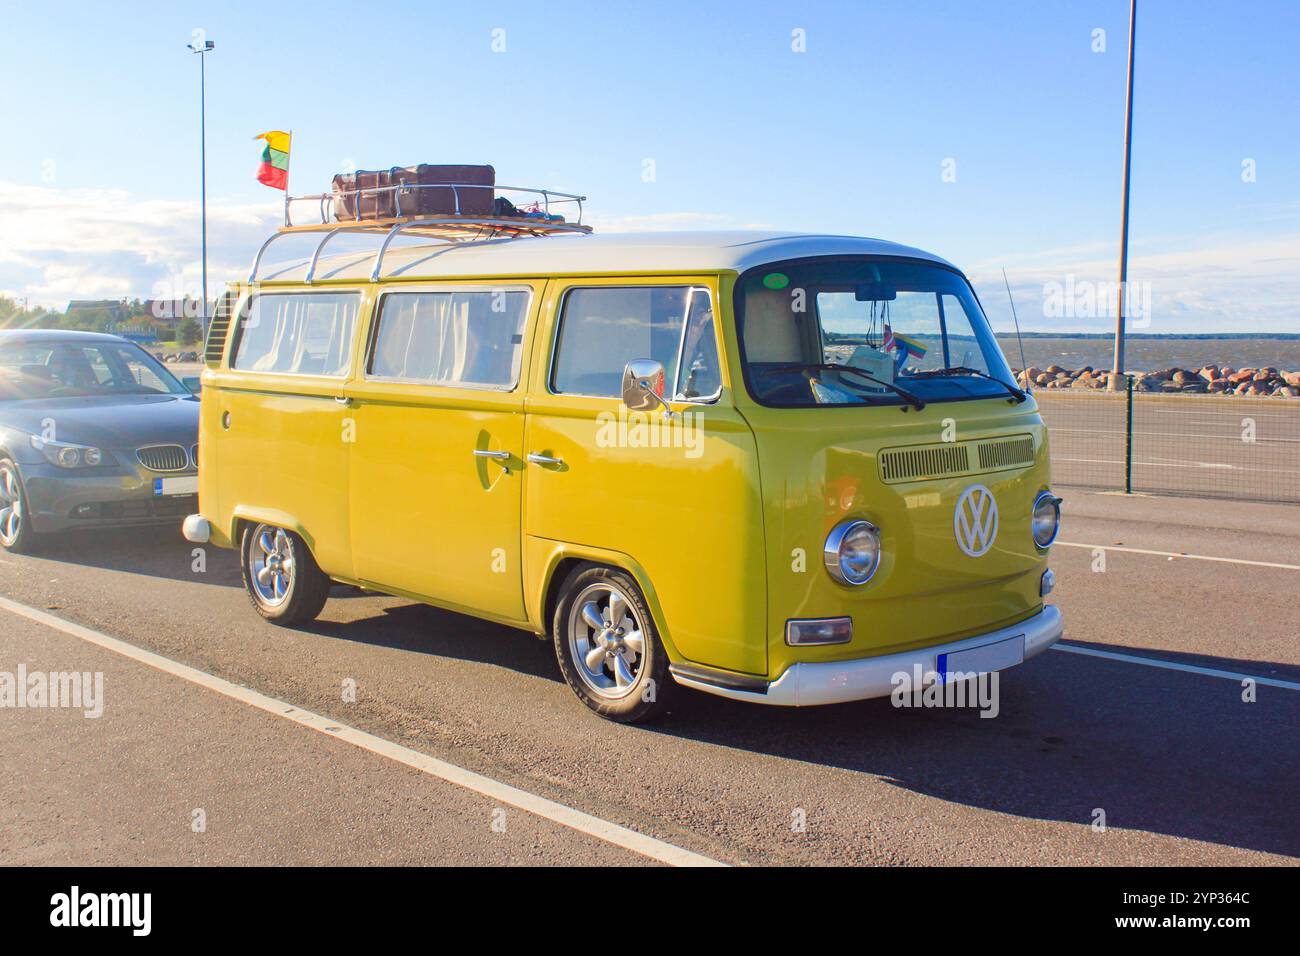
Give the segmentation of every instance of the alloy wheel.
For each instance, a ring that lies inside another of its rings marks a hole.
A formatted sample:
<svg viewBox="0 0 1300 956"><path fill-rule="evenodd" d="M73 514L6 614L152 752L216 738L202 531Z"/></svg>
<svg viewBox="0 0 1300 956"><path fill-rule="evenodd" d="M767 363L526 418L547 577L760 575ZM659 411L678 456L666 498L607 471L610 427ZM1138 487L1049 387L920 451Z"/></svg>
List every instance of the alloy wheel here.
<svg viewBox="0 0 1300 956"><path fill-rule="evenodd" d="M579 678L598 697L613 700L628 696L639 675L645 656L645 639L640 616L629 596L612 583L591 584L578 595L569 612L568 641L571 657Z"/></svg>

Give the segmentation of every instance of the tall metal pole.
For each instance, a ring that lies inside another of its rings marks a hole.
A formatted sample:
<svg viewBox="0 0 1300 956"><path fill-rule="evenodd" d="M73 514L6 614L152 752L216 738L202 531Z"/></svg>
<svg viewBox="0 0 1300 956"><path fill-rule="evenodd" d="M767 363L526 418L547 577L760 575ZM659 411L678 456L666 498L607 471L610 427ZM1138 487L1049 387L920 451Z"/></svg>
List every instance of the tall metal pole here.
<svg viewBox="0 0 1300 956"><path fill-rule="evenodd" d="M200 321L203 335L206 337L208 322L207 239L206 224L206 101L205 54L214 49L214 43L206 39L202 31L196 31L195 41L188 45L189 50L200 57L200 120L201 164L201 255L202 285L200 309Z"/></svg>
<svg viewBox="0 0 1300 956"><path fill-rule="evenodd" d="M1136 8L1137 0L1131 0L1128 59L1126 121L1125 132L1125 147L1119 267L1119 287L1117 295L1117 308L1114 358L1110 386L1111 390L1118 390L1125 375L1125 303L1127 288L1128 246L1128 225L1130 198L1130 176L1133 108Z"/></svg>
<svg viewBox="0 0 1300 956"><path fill-rule="evenodd" d="M205 56L200 53L201 85L201 247L202 271L202 298L200 310L200 324L204 337L206 338L208 323L207 311L208 307L207 245L206 224L206 131L205 108Z"/></svg>

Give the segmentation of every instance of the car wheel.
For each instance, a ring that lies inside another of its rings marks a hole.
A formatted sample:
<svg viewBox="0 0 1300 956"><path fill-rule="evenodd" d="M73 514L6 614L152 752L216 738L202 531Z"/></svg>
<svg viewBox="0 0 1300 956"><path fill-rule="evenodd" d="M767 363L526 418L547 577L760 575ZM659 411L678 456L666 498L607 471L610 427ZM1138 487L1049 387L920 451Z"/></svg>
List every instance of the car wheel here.
<svg viewBox="0 0 1300 956"><path fill-rule="evenodd" d="M320 569L302 538L295 533L266 524L250 525L245 527L241 541L241 569L245 588L254 607L261 616L273 623L284 626L295 626L309 622L317 617L327 600L331 581Z"/></svg>
<svg viewBox="0 0 1300 956"><path fill-rule="evenodd" d="M31 528L30 515L25 490L16 463L4 457L0 462L0 547L14 553L29 553L35 548L38 536Z"/></svg>
<svg viewBox="0 0 1300 956"><path fill-rule="evenodd" d="M604 566L589 565L576 569L563 584L551 630L560 667L571 689L590 709L611 720L628 723L650 720L667 712L674 686L668 672L668 659L643 596L634 579L624 571Z"/></svg>

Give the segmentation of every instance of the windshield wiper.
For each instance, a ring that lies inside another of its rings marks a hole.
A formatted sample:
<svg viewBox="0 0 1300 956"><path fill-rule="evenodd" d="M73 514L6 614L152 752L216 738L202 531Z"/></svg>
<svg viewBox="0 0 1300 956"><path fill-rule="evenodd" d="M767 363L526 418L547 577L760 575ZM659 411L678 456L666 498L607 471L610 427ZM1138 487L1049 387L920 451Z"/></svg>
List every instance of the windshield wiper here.
<svg viewBox="0 0 1300 956"><path fill-rule="evenodd" d="M1028 397L1026 392L998 378L980 370L964 366L958 366L912 373L909 377L916 378L933 378L972 375L994 382L1006 389L1017 403L1023 403Z"/></svg>
<svg viewBox="0 0 1300 956"><path fill-rule="evenodd" d="M767 367L764 371L803 370L807 369L820 370L829 370L853 373L873 383L884 387L892 391L919 411L925 407L925 402L913 393L893 383L881 379L853 366L834 363L791 363L784 365Z"/></svg>

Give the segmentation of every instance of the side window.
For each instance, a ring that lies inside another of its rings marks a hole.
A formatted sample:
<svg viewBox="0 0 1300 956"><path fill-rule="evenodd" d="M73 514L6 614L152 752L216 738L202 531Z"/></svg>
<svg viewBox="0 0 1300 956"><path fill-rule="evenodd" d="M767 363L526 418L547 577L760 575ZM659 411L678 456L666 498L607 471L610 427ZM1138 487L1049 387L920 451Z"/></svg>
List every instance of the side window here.
<svg viewBox="0 0 1300 956"><path fill-rule="evenodd" d="M370 377L421 383L508 390L517 385L522 355L523 331L527 315L530 292L521 288L391 293L384 295L368 370Z"/></svg>
<svg viewBox="0 0 1300 956"><path fill-rule="evenodd" d="M676 400L693 401L709 401L717 398L720 393L721 383L714 317L711 300L707 289L692 289L683 343L680 371L674 396Z"/></svg>
<svg viewBox="0 0 1300 956"><path fill-rule="evenodd" d="M259 294L250 300L241 319L232 368L252 371L336 377L344 377L350 367L353 337L359 299L357 293L329 293L289 294Z"/></svg>
<svg viewBox="0 0 1300 956"><path fill-rule="evenodd" d="M687 286L573 288L565 297L560 323L551 383L554 393L619 398L624 366L635 359L652 359L663 364L666 384L677 397L707 397L717 392L718 365L709 290ZM679 366L685 375L678 379Z"/></svg>

